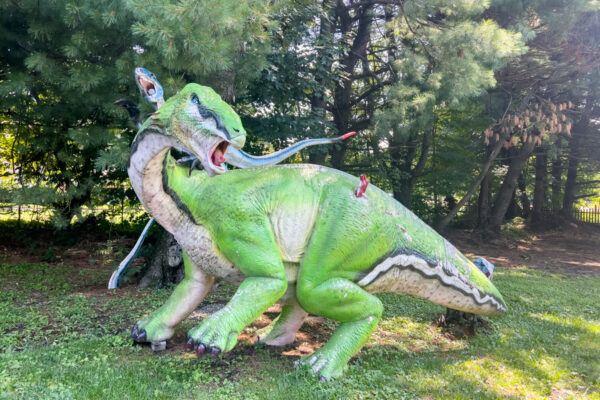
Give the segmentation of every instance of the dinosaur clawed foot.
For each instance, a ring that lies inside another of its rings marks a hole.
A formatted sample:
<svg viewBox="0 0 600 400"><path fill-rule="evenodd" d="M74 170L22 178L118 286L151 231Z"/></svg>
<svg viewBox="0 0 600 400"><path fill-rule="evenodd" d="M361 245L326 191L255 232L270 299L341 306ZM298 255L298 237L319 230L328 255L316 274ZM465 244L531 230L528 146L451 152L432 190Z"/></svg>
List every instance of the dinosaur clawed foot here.
<svg viewBox="0 0 600 400"><path fill-rule="evenodd" d="M295 362L294 365L298 368L303 368L308 370L312 374L318 377L319 381L324 382L332 380L341 376L346 368L346 363L344 359L339 357L335 350L333 351L323 348L310 355L303 357Z"/></svg>
<svg viewBox="0 0 600 400"><path fill-rule="evenodd" d="M137 322L134 326L131 332L131 337L135 343L151 343L154 351L159 351L164 350L166 344L166 340L170 339L174 333L173 329L165 325L160 319L150 316Z"/></svg>
<svg viewBox="0 0 600 400"><path fill-rule="evenodd" d="M230 351L236 345L238 336L241 329L235 326L235 322L230 321L229 315L217 312L206 319L198 326L192 329L188 333L188 339L186 345L187 351L195 351L198 357L206 355L215 357L221 353Z"/></svg>
<svg viewBox="0 0 600 400"><path fill-rule="evenodd" d="M197 357L201 357L207 355L214 358L218 356L221 352L221 348L214 346L209 346L203 343L197 343L190 337L187 341L185 345L185 350L189 352L195 351Z"/></svg>
<svg viewBox="0 0 600 400"><path fill-rule="evenodd" d="M131 337L134 341L134 343L142 344L143 343L150 343L151 347L154 352L160 352L166 350L166 340L153 341L149 339L146 330L142 328L140 328L136 325L132 330Z"/></svg>
<svg viewBox="0 0 600 400"><path fill-rule="evenodd" d="M132 330L131 337L137 343L143 343L148 342L146 330L142 328L138 329L139 328L136 324Z"/></svg>

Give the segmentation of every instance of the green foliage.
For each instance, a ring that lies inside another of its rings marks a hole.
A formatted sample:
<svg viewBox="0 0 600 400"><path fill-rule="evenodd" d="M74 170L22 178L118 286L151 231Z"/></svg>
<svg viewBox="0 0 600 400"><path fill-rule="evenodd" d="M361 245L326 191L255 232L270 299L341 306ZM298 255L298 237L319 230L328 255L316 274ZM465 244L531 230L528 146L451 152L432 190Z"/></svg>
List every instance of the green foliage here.
<svg viewBox="0 0 600 400"><path fill-rule="evenodd" d="M201 2L190 0L176 2L161 0L144 1L136 0L128 0L125 5L132 12L134 20L132 27L133 34L143 40L145 51L139 58L140 62L155 72L166 72L158 75L164 77L185 73L188 80L200 82L208 78L226 72L231 74L220 77L230 79L243 89L248 80L264 67L264 53L268 48L269 38L265 29L275 23L269 17L277 3L260 0ZM171 85L172 79L164 82ZM160 70L154 66L165 68ZM179 80L178 85L184 83Z"/></svg>
<svg viewBox="0 0 600 400"><path fill-rule="evenodd" d="M106 177L94 167L94 161L99 150L106 149L109 143L106 127L116 124L123 126L125 120L118 117L119 111L111 104L121 91L132 91L134 86L128 77L134 64L133 51L121 46L109 46L108 43L126 43L132 39L125 22L130 18L119 2L111 1L89 2L62 1L48 2L21 1L0 5L2 30L6 33L0 43L3 53L8 54L1 62L0 109L5 120L2 126L4 136L11 142L9 147L2 147L1 157L9 163L7 170L13 175L11 195L13 203L52 206L56 211L54 219L57 225L65 227L83 204L89 203L92 189Z"/></svg>
<svg viewBox="0 0 600 400"><path fill-rule="evenodd" d="M125 167L134 133L124 112L111 104L120 97L136 98L145 114L152 107L140 100L131 74L134 66L145 66L157 74L168 98L190 81L213 86L242 116L249 135L247 151L254 154L277 150L303 138L331 136L357 129L360 134L344 144L315 147L289 161L326 163L356 175L366 173L370 180L431 221L449 210L441 198L459 199L474 182L490 150L482 142L485 128L492 130L507 112L517 116L525 98L532 104L572 102L567 118L574 128L579 121L597 118L597 105L580 114L586 104L596 104L599 97L597 54L598 1L503 0L495 1L344 2L295 0L275 1L253 0L212 2L153 0L59 0L51 1L17 0L0 4L0 200L15 204L36 204L53 208L55 225L66 228L83 207L102 204L122 207L137 206L137 198L126 183ZM591 182L598 165L594 142L578 147L580 181ZM565 181L571 140L565 137L561 146L555 138L545 139L544 148L551 160L563 160L561 186ZM531 166L524 175L523 198L531 197L534 181ZM498 193L507 169L495 169L503 173L492 177L491 195ZM502 164L508 165L521 146L501 151ZM593 195L598 186L586 183L578 187L577 196Z"/></svg>
<svg viewBox="0 0 600 400"><path fill-rule="evenodd" d="M311 106L311 99L315 96L323 96L333 87L335 80L341 78L341 73L334 63L337 51L323 38L313 38L317 19L326 17L326 11L314 3L306 1L292 1L280 8L275 16L279 23L276 28L271 30L272 50L267 56L268 68L264 69L259 77L251 83L248 92L238 100L245 116L244 124L248 130L273 143L275 149L286 147L292 141L297 139L332 136L336 134L334 126L322 109L316 109ZM321 147L313 147L310 152L326 153L329 149Z"/></svg>
<svg viewBox="0 0 600 400"><path fill-rule="evenodd" d="M373 129L379 143L383 142L382 152L387 144L389 151L382 154L378 163L391 181L395 197L410 207L418 207L423 201L412 202L411 195L416 179L425 173L432 140L447 142L446 135L453 136L456 141L461 134L465 142L474 141L471 132L474 123L467 117L460 118L463 127L448 115L458 116L467 109L471 119L482 120L476 115L484 110L471 101L477 99L496 83L493 72L525 51L520 35L501 28L492 20L479 20L477 14L484 12L488 3L454 2L452 7L444 7L438 11L445 24L427 24L418 22L432 13L432 9L408 8L403 18L394 19L391 23L398 42L405 44L395 52L394 66L401 79L386 91L386 104L375 115ZM453 150L444 149L438 153L443 157ZM471 154L463 154L467 161L473 158ZM472 145L466 148L472 151Z"/></svg>
<svg viewBox="0 0 600 400"><path fill-rule="evenodd" d="M191 80L207 83L215 78L232 80L223 90L243 89L248 80L262 69L268 38L265 28L274 24L268 18L274 5L263 1L221 2L208 4L190 1L177 3L167 2L64 0L45 2L23 0L0 4L0 47L3 57L0 62L0 113L2 117L0 157L3 175L0 196L14 204L35 204L52 207L55 211L53 220L57 227L66 227L84 204L137 203L133 190L122 185L126 178L125 165L133 136L124 113L112 104L116 99L138 93L131 73L136 65L146 66L158 73L169 95ZM231 73L231 77L217 76L222 73Z"/></svg>

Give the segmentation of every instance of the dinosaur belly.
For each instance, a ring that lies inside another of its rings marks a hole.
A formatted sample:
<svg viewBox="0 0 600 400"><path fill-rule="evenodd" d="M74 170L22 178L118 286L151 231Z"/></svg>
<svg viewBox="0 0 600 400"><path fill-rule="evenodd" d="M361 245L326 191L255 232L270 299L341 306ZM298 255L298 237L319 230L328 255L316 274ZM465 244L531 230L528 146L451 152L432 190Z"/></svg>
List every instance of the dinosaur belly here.
<svg viewBox="0 0 600 400"><path fill-rule="evenodd" d="M318 208L309 203L307 204L297 204L293 207L280 206L274 209L270 215L270 220L274 235L283 261L290 263L299 263L303 255L317 216Z"/></svg>

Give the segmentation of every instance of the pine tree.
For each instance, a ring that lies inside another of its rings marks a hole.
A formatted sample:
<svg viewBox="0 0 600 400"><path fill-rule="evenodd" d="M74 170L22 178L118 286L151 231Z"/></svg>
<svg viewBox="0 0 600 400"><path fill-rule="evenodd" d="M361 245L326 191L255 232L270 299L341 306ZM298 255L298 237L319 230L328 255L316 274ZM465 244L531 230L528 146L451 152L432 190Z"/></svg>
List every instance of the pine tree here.
<svg viewBox="0 0 600 400"><path fill-rule="evenodd" d="M1 199L18 204L39 204L54 209L53 222L56 227L66 228L84 205L130 202L137 205L137 199L128 185L125 168L129 147L135 133L129 126L127 115L112 103L120 97L138 98L132 70L137 66L144 66L157 73L169 97L186 83L193 81L214 86L229 101L247 85L248 80L260 72L269 40L266 28L271 26L270 17L272 2L253 0L211 2L183 1L58 0L54 1L15 0L0 3L0 108L3 134L1 154L4 179L0 192Z"/></svg>
<svg viewBox="0 0 600 400"><path fill-rule="evenodd" d="M3 56L0 62L0 110L4 120L3 129L12 142L3 155L9 161L8 172L13 175L13 200L53 206L56 210L55 221L59 226L67 226L82 205L91 203L96 187L115 184L126 179L124 167L133 131L122 129L127 126L127 116L112 103L120 97L138 98L132 73L135 66L145 66L157 73L165 87L167 96L175 92L186 83L193 81L207 84L213 82L222 83L220 89L226 97L232 98L235 91L243 90L249 79L256 75L264 64L263 52L268 48L268 36L265 29L269 24L270 2L253 0L210 4L192 1L168 1L60 0L48 2L16 0L0 4L0 46Z"/></svg>
<svg viewBox="0 0 600 400"><path fill-rule="evenodd" d="M82 205L90 203L95 187L114 178L95 168L94 161L99 150L105 149L110 141L120 134L118 127L124 125L124 119L112 103L119 92L132 93L134 86L130 75L134 65L133 38L129 28L130 14L116 1L81 2L71 1L42 2L32 1L15 1L0 5L1 52L3 56L0 62L0 111L4 120L3 129L5 136L11 139L10 150L4 149L4 157L9 163L6 168L13 178L12 201L18 203L34 203L53 207L56 211L53 218L57 226L66 227Z"/></svg>

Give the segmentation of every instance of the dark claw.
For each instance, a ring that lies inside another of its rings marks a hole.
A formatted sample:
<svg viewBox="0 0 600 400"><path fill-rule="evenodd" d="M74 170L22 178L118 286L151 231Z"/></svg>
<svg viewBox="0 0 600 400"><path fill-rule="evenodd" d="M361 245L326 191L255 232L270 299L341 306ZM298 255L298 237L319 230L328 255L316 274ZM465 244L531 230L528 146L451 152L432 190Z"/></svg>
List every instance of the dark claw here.
<svg viewBox="0 0 600 400"><path fill-rule="evenodd" d="M147 337L146 332L143 328L139 333L136 340L136 338L134 338L135 341L140 342L147 342Z"/></svg>
<svg viewBox="0 0 600 400"><path fill-rule="evenodd" d="M190 153L186 152L182 153L187 155L177 160L176 162L178 165L190 162L189 175L191 175L194 169L202 169L201 166L200 161L197 157Z"/></svg>
<svg viewBox="0 0 600 400"><path fill-rule="evenodd" d="M192 161L192 162L189 169L188 176L191 176L192 173L197 164L198 164L199 160L197 158Z"/></svg>
<svg viewBox="0 0 600 400"><path fill-rule="evenodd" d="M185 345L185 351L189 352L193 351L194 346L193 339L191 338L189 338Z"/></svg>
<svg viewBox="0 0 600 400"><path fill-rule="evenodd" d="M217 347L210 347L209 350L209 355L214 358L217 357L220 352L220 349Z"/></svg>
<svg viewBox="0 0 600 400"><path fill-rule="evenodd" d="M196 350L196 354L198 357L203 356L206 350L206 346L204 344L200 343L197 347Z"/></svg>
<svg viewBox="0 0 600 400"><path fill-rule="evenodd" d="M134 327L131 334L131 338L136 339L137 339L138 335L138 330L137 326L134 326Z"/></svg>

